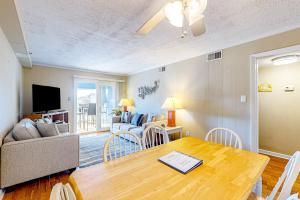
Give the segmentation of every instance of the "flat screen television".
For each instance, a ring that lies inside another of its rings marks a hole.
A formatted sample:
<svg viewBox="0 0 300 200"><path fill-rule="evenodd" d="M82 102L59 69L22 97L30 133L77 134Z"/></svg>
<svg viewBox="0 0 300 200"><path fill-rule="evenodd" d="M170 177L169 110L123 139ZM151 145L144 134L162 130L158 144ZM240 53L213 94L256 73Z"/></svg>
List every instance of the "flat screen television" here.
<svg viewBox="0 0 300 200"><path fill-rule="evenodd" d="M47 112L51 110L61 109L60 89L61 88L46 86L32 84L32 92L33 108L33 112Z"/></svg>

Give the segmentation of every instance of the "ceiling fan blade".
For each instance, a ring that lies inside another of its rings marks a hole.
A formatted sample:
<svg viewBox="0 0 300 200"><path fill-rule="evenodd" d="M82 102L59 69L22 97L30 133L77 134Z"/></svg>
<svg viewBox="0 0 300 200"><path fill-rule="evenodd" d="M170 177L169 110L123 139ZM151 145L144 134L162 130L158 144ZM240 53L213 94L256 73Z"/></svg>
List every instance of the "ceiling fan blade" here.
<svg viewBox="0 0 300 200"><path fill-rule="evenodd" d="M202 17L197 20L191 25L190 26L192 34L196 37L201 35L201 34L205 33L206 29L205 28L204 17Z"/></svg>
<svg viewBox="0 0 300 200"><path fill-rule="evenodd" d="M164 7L161 9L151 18L144 24L143 23L142 27L137 30L137 33L141 35L145 35L149 33L152 29L160 23L165 17L164 11Z"/></svg>

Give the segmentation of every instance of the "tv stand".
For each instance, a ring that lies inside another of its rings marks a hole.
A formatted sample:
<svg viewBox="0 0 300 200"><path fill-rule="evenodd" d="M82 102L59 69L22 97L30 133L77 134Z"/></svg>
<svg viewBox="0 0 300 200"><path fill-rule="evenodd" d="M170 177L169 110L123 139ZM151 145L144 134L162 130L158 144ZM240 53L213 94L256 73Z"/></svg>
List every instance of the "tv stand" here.
<svg viewBox="0 0 300 200"><path fill-rule="evenodd" d="M32 120L47 118L51 119L53 122L58 121L60 121L60 123L69 123L68 111L52 111L54 112L42 113L35 113L27 115L24 115L23 118L28 118Z"/></svg>

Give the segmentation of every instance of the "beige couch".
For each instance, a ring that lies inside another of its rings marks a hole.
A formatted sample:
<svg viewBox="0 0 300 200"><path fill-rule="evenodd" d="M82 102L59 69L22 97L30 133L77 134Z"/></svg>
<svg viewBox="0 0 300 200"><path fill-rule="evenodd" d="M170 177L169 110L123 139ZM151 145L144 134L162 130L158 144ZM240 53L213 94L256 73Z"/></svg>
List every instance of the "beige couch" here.
<svg viewBox="0 0 300 200"><path fill-rule="evenodd" d="M1 188L7 187L31 180L69 169L75 168L79 166L79 135L67 133L63 133L56 136L48 137L43 137L19 141L15 141L4 143L1 147ZM58 130L66 131L66 127L60 126Z"/></svg>

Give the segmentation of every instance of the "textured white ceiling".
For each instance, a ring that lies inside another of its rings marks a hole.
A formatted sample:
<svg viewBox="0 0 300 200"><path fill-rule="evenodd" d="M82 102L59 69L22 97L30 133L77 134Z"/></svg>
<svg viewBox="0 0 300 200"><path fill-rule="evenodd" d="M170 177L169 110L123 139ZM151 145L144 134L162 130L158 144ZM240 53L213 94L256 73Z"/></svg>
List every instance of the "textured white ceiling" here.
<svg viewBox="0 0 300 200"><path fill-rule="evenodd" d="M197 56L213 51L284 31L300 27L300 0L208 0L208 6L205 12L206 33L198 38L191 37L180 39L180 28L172 27L166 20L161 23L147 36L136 35L136 30L160 8L168 0L48 0L16 0L22 17L22 21L29 49L32 53L32 60L34 64L70 67L124 74L130 74Z"/></svg>

